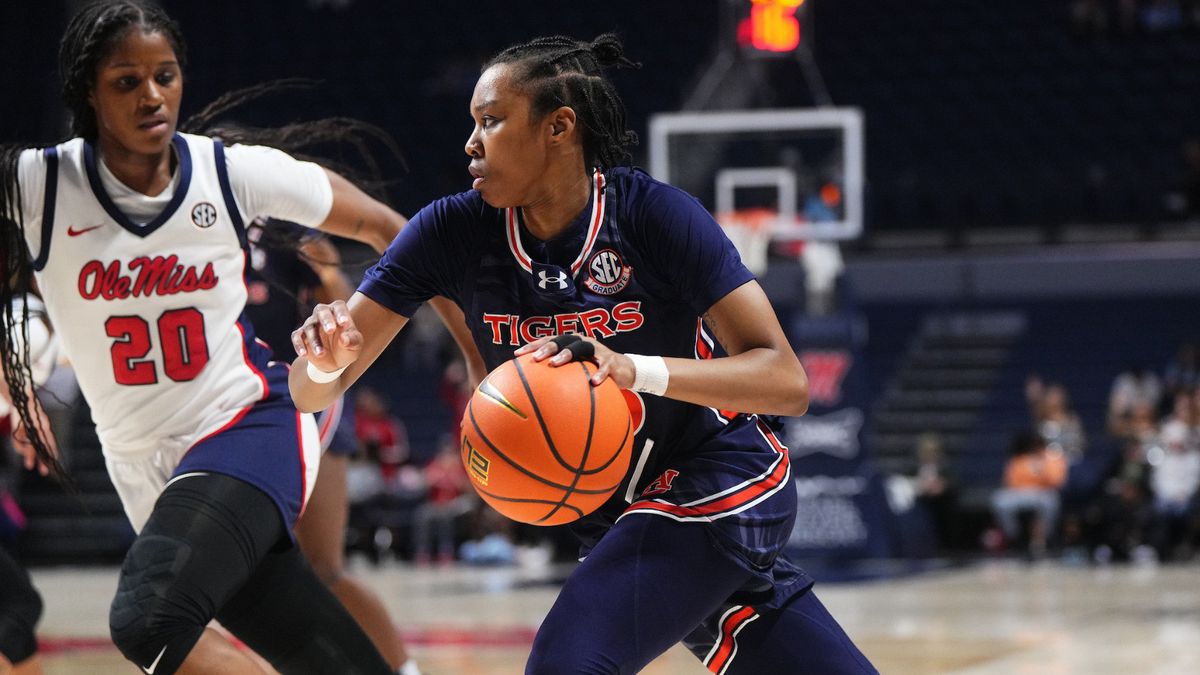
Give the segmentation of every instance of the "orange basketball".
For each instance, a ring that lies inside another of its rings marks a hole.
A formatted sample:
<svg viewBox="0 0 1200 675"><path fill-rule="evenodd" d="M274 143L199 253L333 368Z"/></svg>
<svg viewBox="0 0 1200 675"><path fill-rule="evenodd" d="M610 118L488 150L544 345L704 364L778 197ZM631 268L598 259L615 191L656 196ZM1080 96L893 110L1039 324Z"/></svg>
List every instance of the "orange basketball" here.
<svg viewBox="0 0 1200 675"><path fill-rule="evenodd" d="M610 380L593 387L589 378L597 370L593 363L579 361L555 368L528 355L508 361L491 372L473 393L462 420L461 458L476 490L489 505L512 520L539 525L557 525L571 522L599 508L617 489L628 469L634 432L629 409L620 388Z"/></svg>

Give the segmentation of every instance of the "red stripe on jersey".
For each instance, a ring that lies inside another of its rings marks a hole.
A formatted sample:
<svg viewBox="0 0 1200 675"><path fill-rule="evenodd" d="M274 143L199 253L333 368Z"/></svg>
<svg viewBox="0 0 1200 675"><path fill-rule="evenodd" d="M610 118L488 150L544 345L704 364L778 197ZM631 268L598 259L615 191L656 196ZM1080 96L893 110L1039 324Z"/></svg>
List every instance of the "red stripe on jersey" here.
<svg viewBox="0 0 1200 675"><path fill-rule="evenodd" d="M296 411L296 427L300 468L300 484L301 488L300 503L300 509L297 518L302 517L306 509L308 492L307 485L307 476L306 463L304 449L304 444L302 420L302 413Z"/></svg>
<svg viewBox="0 0 1200 675"><path fill-rule="evenodd" d="M262 372L257 369L249 358L245 332L239 319L235 324L241 336L241 341L244 360L246 364L257 377L262 385L263 393L259 400L265 400L269 393L269 387L265 377Z"/></svg>
<svg viewBox="0 0 1200 675"><path fill-rule="evenodd" d="M606 209L604 187L605 183L604 176L597 170L594 175L593 196L593 211L590 217L587 234L582 249L570 267L570 272L572 276L578 273L594 245L600 231ZM520 239L520 218L517 208L506 209L506 235L510 250L517 261L524 270L532 274L532 260L525 252Z"/></svg>
<svg viewBox="0 0 1200 675"><path fill-rule="evenodd" d="M703 323L703 319L699 318L697 322L696 347L696 358L703 360L711 359L713 356L713 351L704 329Z"/></svg>
<svg viewBox="0 0 1200 675"><path fill-rule="evenodd" d="M730 664L736 652L736 635L744 626L758 616L752 607L746 606L729 614L722 623L720 642L705 664L711 672L720 674Z"/></svg>
<svg viewBox="0 0 1200 675"><path fill-rule="evenodd" d="M715 518L735 510L779 488L790 473L790 465L787 449L762 422L758 421L758 429L779 455L775 462L764 474L747 481L720 495L683 505L679 505L657 499L641 500L630 505L624 513L635 511L652 511L687 518Z"/></svg>
<svg viewBox="0 0 1200 675"><path fill-rule="evenodd" d="M341 411L341 406L343 403L343 398L339 396L337 400L324 411L321 427L319 431L319 440L322 446L325 446L326 439L332 428L336 426L335 422L340 421Z"/></svg>
<svg viewBox="0 0 1200 675"><path fill-rule="evenodd" d="M598 236L605 212L604 177L598 170L595 174L593 199L594 207L593 217L589 227L589 233L581 252L571 267L572 277L576 274L591 250Z"/></svg>
<svg viewBox="0 0 1200 675"><path fill-rule="evenodd" d="M507 217L506 232L511 252L523 268L528 272L532 273L532 264L530 258L524 253L523 248L520 242L520 235L516 215L516 208L507 209Z"/></svg>
<svg viewBox="0 0 1200 675"><path fill-rule="evenodd" d="M695 355L698 360L708 360L712 359L714 355L713 348L714 342L708 335L704 327L703 319L698 317L695 347ZM737 417L741 413L733 410L719 410L715 408L708 408L714 412L722 423L727 423Z"/></svg>
<svg viewBox="0 0 1200 675"><path fill-rule="evenodd" d="M216 430L206 435L198 440L189 447L189 451L197 445L225 431L240 422L245 416L256 404L252 403L242 409L228 422Z"/></svg>
<svg viewBox="0 0 1200 675"><path fill-rule="evenodd" d="M245 317L244 313L235 323L241 337L242 350L245 363L258 378L262 386L263 392L260 400L265 400L269 393L269 387L265 377L253 364L249 357L245 330L241 324L241 319ZM249 293L246 275L250 264L249 255L250 257L249 249L243 251L243 271L241 277L246 295L249 298Z"/></svg>

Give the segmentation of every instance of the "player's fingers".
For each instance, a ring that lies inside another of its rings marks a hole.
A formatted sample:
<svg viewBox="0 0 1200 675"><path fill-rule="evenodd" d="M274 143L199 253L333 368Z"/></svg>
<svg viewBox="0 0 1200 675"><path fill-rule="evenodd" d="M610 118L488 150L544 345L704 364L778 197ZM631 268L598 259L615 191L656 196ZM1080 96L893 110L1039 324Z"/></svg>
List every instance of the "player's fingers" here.
<svg viewBox="0 0 1200 675"><path fill-rule="evenodd" d="M534 354L534 360L539 361L556 354L563 355L564 351L581 342L582 338L576 334L566 334L549 338ZM571 361L568 357L567 360L559 360L553 363L553 365L559 365Z"/></svg>
<svg viewBox="0 0 1200 675"><path fill-rule="evenodd" d="M313 316L320 325L323 332L328 333L333 333L338 326L333 313L328 305L319 304L314 309Z"/></svg>
<svg viewBox="0 0 1200 675"><path fill-rule="evenodd" d="M348 308L345 302L340 299L330 305L331 310L334 315L336 323L340 326L353 326L353 321Z"/></svg>
<svg viewBox="0 0 1200 675"><path fill-rule="evenodd" d="M514 356L520 356L539 350L552 340L552 337L545 337L526 344L514 350Z"/></svg>
<svg viewBox="0 0 1200 675"><path fill-rule="evenodd" d="M323 355L326 351L323 343L321 333L316 320L310 318L302 327L303 336L314 355Z"/></svg>
<svg viewBox="0 0 1200 675"><path fill-rule="evenodd" d="M597 386L604 382L605 379L609 376L611 360L609 360L599 366L596 372L591 376L590 380L593 385Z"/></svg>
<svg viewBox="0 0 1200 675"><path fill-rule="evenodd" d="M576 339L576 340L561 346L561 351L550 360L551 365L558 366L577 361L594 360L595 354L595 343L582 339Z"/></svg>
<svg viewBox="0 0 1200 675"><path fill-rule="evenodd" d="M306 356L308 350L303 335L303 328L299 328L291 332L290 336L294 351L299 356Z"/></svg>
<svg viewBox="0 0 1200 675"><path fill-rule="evenodd" d="M356 351L360 349L363 343L363 337L360 331L352 326L342 331L339 337L339 344L344 348L351 351Z"/></svg>

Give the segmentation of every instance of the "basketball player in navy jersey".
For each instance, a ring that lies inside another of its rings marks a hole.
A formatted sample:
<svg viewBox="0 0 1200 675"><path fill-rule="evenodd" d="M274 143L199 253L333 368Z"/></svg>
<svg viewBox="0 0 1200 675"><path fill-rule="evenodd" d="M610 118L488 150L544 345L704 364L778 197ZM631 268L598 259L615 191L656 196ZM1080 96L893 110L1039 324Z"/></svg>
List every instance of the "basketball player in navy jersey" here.
<svg viewBox="0 0 1200 675"><path fill-rule="evenodd" d="M517 354L531 353L556 365L587 358L599 364L595 382L608 378L636 393L638 432L627 480L604 508L572 525L582 542L583 562L570 576L536 636L526 673L634 673L681 640L715 673L868 673L876 671L812 593L812 579L781 555L795 519L796 500L787 453L762 415L799 415L807 408L807 379L765 295L717 224L693 197L623 165L635 136L625 128L623 105L602 69L631 65L615 36L605 35L590 43L552 36L509 48L486 64L469 107L475 126L466 144L474 190L435 201L416 215L347 303L320 304L293 336L298 357L288 382L300 410L320 410L358 378L427 298L443 294L461 305L477 345L490 369Z"/></svg>
<svg viewBox="0 0 1200 675"><path fill-rule="evenodd" d="M0 350L5 378L38 462L58 472L62 470L44 434L31 422L29 354L11 347L18 317L7 301L35 275L50 318L91 409L110 475L138 536L126 556L110 613L110 636L123 654L146 673L262 673L254 661L207 625L214 618L283 673L394 673L353 618L313 573L295 546L290 532L311 494L319 463L316 423L295 410L285 387L287 365L273 360L241 313L246 302L247 222L258 216L272 216L360 239L381 251L406 221L339 175L274 148L243 142L228 145L204 135L176 133L187 47L177 25L150 0L103 0L82 6L66 28L60 49L60 69L74 138L49 148L0 147ZM283 147L300 138L343 138L355 125L334 120L255 133ZM223 105L198 114L202 120L260 88L217 100Z"/></svg>

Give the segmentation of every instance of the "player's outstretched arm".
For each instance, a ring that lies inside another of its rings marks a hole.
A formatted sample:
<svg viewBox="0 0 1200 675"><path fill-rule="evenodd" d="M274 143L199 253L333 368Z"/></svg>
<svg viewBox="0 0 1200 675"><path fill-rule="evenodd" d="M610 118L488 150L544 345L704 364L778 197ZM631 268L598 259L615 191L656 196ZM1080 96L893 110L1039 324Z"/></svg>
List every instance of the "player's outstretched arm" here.
<svg viewBox="0 0 1200 675"><path fill-rule="evenodd" d="M331 405L376 359L407 322L408 318L395 313L360 293L355 293L347 303L339 300L328 304L318 304L311 315L292 335L293 347L298 355L289 374L289 388L296 407L303 412L317 412Z"/></svg>
<svg viewBox="0 0 1200 675"><path fill-rule="evenodd" d="M326 169L333 195L333 203L326 220L318 226L322 231L363 242L382 254L407 221L403 216L385 204L371 197L348 180L333 171Z"/></svg>
<svg viewBox="0 0 1200 675"><path fill-rule="evenodd" d="M383 252L407 222L406 218L386 205L372 198L350 182L336 173L326 169L333 192L333 205L325 222L318 227L323 231L364 242L373 247L379 254ZM473 343L463 315L456 305L447 298L435 297L429 301L453 337L464 357L472 383L477 384L487 372L482 357Z"/></svg>
<svg viewBox="0 0 1200 675"><path fill-rule="evenodd" d="M599 365L592 382L598 383L610 376L619 386L715 408L750 413L789 415L802 415L808 408L808 379L777 320L769 301L756 281L751 281L731 292L711 307L704 315L705 323L728 353L729 357L706 360L675 358L658 359L655 355L621 355L588 338L580 339L592 345L584 354ZM566 351L559 353L559 345L549 337L526 345L516 351L517 355L533 352L535 360L550 358L553 365L562 365L576 358ZM646 381L647 372L639 373L639 369L663 369L650 383ZM568 350L579 351L569 345Z"/></svg>

